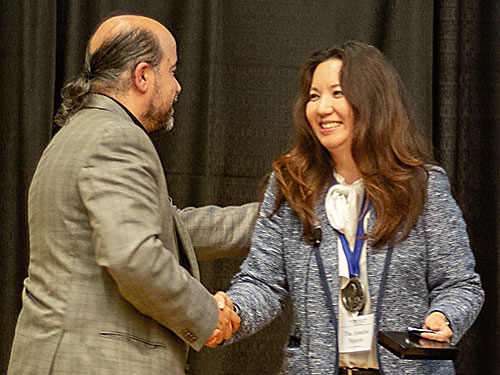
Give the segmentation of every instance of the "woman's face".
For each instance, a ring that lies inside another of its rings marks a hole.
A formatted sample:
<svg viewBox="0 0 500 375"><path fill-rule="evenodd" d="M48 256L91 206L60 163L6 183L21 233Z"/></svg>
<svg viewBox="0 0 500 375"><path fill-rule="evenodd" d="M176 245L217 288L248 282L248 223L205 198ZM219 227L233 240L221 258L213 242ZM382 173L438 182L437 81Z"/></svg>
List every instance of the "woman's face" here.
<svg viewBox="0 0 500 375"><path fill-rule="evenodd" d="M322 62L318 65L313 74L309 95L309 100L306 106L306 117L320 143L328 150L334 159L338 157L344 157L351 154L351 149L353 130L353 113L352 108L343 94L340 84L340 74L342 67L342 61L338 59L333 59Z"/></svg>

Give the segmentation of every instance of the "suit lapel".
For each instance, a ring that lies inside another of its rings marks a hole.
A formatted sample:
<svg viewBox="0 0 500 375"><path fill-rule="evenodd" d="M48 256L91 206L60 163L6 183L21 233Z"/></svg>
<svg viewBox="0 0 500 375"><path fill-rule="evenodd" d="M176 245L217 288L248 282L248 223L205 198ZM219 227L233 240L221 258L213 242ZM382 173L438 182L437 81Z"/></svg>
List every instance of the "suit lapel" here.
<svg viewBox="0 0 500 375"><path fill-rule="evenodd" d="M319 246L319 251L323 264L325 273L332 298L332 303L334 310L334 317L338 317L338 299L340 286L339 281L338 252L338 248L337 235L333 228L329 223L327 219L324 219L321 224L322 239ZM322 203L317 205L315 210L319 217L327 218L324 202L324 197L328 189L325 189L323 193ZM314 260L315 266L319 273L319 268L316 260ZM332 322L336 326L337 323L336 319ZM321 288L325 288L324 284ZM313 259L317 259L314 256Z"/></svg>
<svg viewBox="0 0 500 375"><path fill-rule="evenodd" d="M384 267L388 256L389 248L386 246L376 249L371 247L369 242L367 249L367 265L368 279L370 291L371 307L373 313L377 313L380 302L378 299L381 291L385 286L381 285L384 271ZM368 226L368 233L372 230L376 221L376 213L372 206Z"/></svg>

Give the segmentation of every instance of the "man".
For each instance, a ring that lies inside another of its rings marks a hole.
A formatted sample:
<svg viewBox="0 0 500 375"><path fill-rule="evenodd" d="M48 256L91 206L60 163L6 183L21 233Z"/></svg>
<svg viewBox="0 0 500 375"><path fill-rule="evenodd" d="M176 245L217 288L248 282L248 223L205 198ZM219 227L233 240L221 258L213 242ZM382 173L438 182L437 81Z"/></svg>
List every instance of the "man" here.
<svg viewBox="0 0 500 375"><path fill-rule="evenodd" d="M149 18L127 15L110 18L100 25L89 42L83 75L62 89L63 102L54 121L62 127L46 149L36 170L29 193L30 265L22 296L23 306L16 328L8 374L184 374L188 348L200 350L204 344L214 346L229 338L240 322L230 303L220 296L218 303L199 281L199 272L189 229L203 259L230 254L248 245L256 210L255 205L225 208L210 207L186 210L182 217L187 221L187 227L170 201L160 160L147 133L172 126L172 105L181 88L175 77L177 56L175 40L164 26ZM209 253L214 244L218 245L217 254ZM211 231L216 225L221 231Z"/></svg>

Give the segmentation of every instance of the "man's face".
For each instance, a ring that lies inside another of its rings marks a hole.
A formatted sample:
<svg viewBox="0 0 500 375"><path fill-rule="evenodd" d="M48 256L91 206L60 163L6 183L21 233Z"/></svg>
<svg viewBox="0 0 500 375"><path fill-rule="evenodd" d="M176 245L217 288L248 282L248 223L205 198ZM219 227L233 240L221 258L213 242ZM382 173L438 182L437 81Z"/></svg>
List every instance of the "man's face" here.
<svg viewBox="0 0 500 375"><path fill-rule="evenodd" d="M147 111L143 116L143 120L148 123L150 128L155 130L164 129L168 131L172 129L174 121L173 116L173 105L176 100L178 95L181 91L181 87L175 76L177 59L175 42L171 36L162 42L164 55L155 75L154 91L150 99Z"/></svg>
<svg viewBox="0 0 500 375"><path fill-rule="evenodd" d="M174 125L174 111L173 104L178 99L176 94L172 102L166 101L160 85L157 79L155 86L154 94L150 100L148 108L143 117L143 121L149 124L152 129L170 131Z"/></svg>

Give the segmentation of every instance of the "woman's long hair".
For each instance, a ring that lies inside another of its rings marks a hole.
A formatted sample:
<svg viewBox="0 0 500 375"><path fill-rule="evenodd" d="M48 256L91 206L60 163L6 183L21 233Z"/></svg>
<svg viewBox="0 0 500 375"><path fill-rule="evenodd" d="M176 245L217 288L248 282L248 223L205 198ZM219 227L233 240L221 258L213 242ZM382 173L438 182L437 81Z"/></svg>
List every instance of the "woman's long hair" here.
<svg viewBox="0 0 500 375"><path fill-rule="evenodd" d="M277 179L278 195L276 210L286 201L303 222L304 228L303 236L310 242L315 220L319 220L314 213L314 207L326 184L331 182L335 165L328 151L319 142L306 118L305 110L308 102L312 76L317 66L326 60L339 59L343 62L340 78L340 84L345 97L352 107L354 123L351 151L362 176L366 192L376 211L377 219L374 228L368 235L373 241L373 247L392 245L404 239L414 226L423 209L426 195L427 172L424 165L434 163L431 149L418 130L412 105L399 75L390 62L374 47L363 43L350 41L340 46L316 52L307 60L302 70L300 91L294 109L294 118L297 134L296 145L288 154L275 160L273 166Z"/></svg>
<svg viewBox="0 0 500 375"><path fill-rule="evenodd" d="M163 56L158 38L150 30L134 27L130 29L117 34L116 36L105 42L95 51L91 54L88 46L86 52L83 72L75 79L67 83L61 91L62 101L53 121L58 126L64 126L71 116L87 104L90 93L98 91L124 92L132 82L135 66L141 62L148 62L154 69L158 68ZM127 71L131 74L124 79L122 74Z"/></svg>

